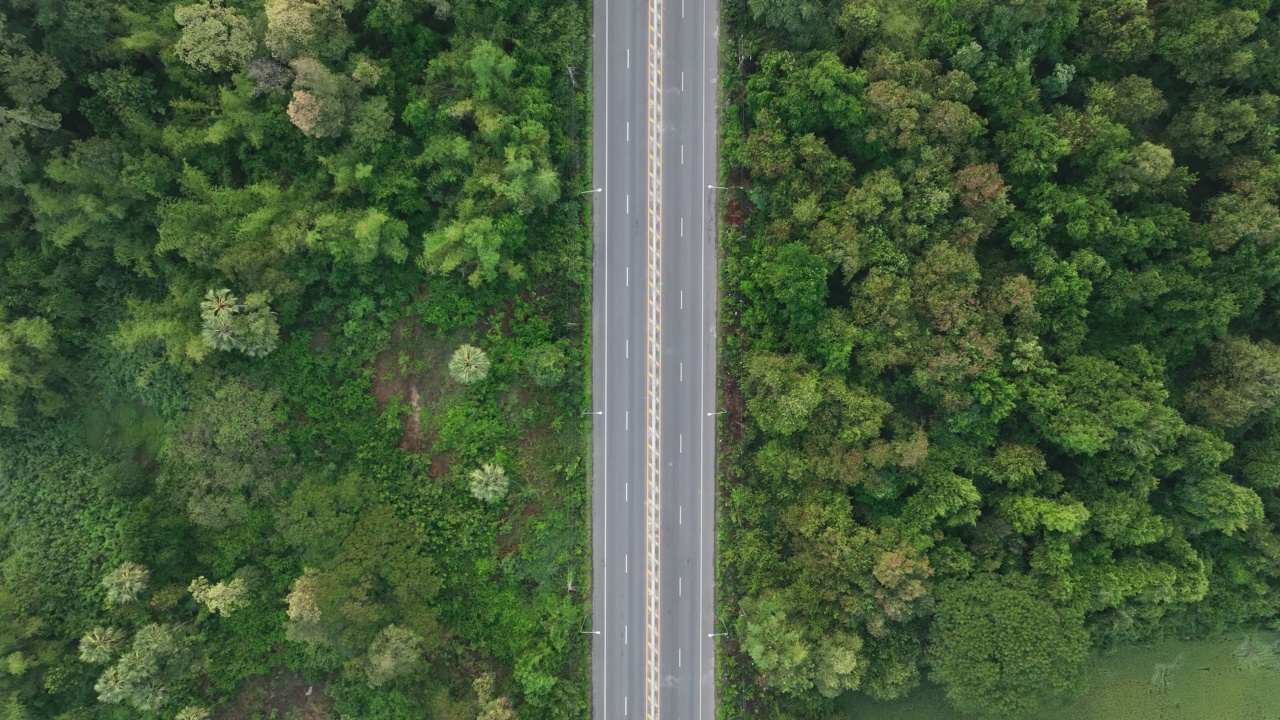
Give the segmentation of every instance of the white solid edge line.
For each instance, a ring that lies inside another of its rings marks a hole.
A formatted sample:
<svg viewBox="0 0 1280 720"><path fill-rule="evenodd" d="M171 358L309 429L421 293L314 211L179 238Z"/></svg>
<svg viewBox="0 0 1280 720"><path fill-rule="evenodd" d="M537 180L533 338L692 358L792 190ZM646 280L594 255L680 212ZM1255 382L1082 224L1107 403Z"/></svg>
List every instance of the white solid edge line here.
<svg viewBox="0 0 1280 720"><path fill-rule="evenodd" d="M704 415L704 422L700 425L699 490L699 586L698 619L699 633L704 632L705 600L705 555L703 522L705 485L705 432L706 424ZM700 334L701 342L700 382L701 400L705 403L706 313L705 281L706 277L705 255L706 205L705 201L701 203L702 225L700 293L704 303L701 316L702 325ZM704 93L700 107L703 144L701 177L706 177L706 99L705 95L706 49L706 18L707 6L704 0L702 12L702 70L704 74ZM701 720L703 713L703 657L705 652L699 651L698 656L698 718ZM705 411L704 403L699 410Z"/></svg>
<svg viewBox="0 0 1280 720"><path fill-rule="evenodd" d="M602 625L607 625L607 604L608 594L607 571L608 535L607 527L608 507L607 495L608 488L607 481L603 481L602 537L603 541L601 568L602 605L601 614ZM602 203L604 207L602 238L604 249L604 299L602 317L604 347L608 348L608 244L608 199ZM608 109L609 26L609 1L604 0L604 72L602 79L605 118L603 128L606 140L609 132ZM601 694L601 704L606 717L608 713L607 697L608 679L607 666L607 633L602 633ZM601 438L601 478L606 477L607 465L608 414L605 412ZM608 403L608 362L606 354L602 362L604 386L601 401L601 411L606 411ZM603 152L602 187L607 181L609 144L605 141Z"/></svg>

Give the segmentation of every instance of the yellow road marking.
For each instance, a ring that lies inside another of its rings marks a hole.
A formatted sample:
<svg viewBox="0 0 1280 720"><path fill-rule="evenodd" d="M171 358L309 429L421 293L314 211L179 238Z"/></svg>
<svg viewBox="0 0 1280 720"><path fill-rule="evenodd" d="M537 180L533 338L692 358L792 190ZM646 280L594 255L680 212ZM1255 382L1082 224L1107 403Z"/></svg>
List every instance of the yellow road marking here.
<svg viewBox="0 0 1280 720"><path fill-rule="evenodd" d="M662 0L649 0L648 44L649 48L647 155L647 290L647 394L646 459L646 593L645 720L659 720L659 670L660 508L660 425L661 389L660 366L661 342L661 158Z"/></svg>

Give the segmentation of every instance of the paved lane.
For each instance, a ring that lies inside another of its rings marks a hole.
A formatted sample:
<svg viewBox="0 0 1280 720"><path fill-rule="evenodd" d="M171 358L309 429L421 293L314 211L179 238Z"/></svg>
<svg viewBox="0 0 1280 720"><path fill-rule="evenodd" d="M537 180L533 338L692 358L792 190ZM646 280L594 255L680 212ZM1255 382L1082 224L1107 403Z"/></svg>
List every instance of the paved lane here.
<svg viewBox="0 0 1280 720"><path fill-rule="evenodd" d="M714 0L663 0L663 185L662 404L661 671L663 682L660 718L675 720L714 719L714 599L714 447L715 409L715 317L716 297L715 192L706 186L716 182L716 79L718 8Z"/></svg>
<svg viewBox="0 0 1280 720"><path fill-rule="evenodd" d="M643 715L644 630L644 601L645 295L645 231L646 7L643 2L601 2L595 4L593 163L594 196L593 363L594 418L593 593L593 701L593 717L623 718Z"/></svg>

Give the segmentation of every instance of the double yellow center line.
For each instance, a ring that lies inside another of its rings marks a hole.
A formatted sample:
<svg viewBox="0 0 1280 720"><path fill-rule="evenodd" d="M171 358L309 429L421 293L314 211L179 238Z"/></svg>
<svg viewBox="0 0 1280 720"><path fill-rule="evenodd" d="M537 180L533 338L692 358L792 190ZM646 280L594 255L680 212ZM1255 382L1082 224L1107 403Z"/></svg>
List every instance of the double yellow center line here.
<svg viewBox="0 0 1280 720"><path fill-rule="evenodd" d="M646 493L645 704L645 720L659 720L659 677L660 502L661 336L661 260L662 238L661 230L662 40L662 0L649 0L648 10L647 171L647 288L646 477Z"/></svg>

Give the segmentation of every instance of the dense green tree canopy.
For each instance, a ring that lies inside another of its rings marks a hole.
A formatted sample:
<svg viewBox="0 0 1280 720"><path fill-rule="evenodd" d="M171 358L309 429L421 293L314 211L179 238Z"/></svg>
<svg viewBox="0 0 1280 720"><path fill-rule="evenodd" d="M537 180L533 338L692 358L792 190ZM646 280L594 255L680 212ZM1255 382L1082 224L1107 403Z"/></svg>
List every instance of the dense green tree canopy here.
<svg viewBox="0 0 1280 720"><path fill-rule="evenodd" d="M589 2L398 0L14 0L0 14L0 655L0 717L70 720L237 716L575 718L589 714L589 644L566 641L589 613L589 587L586 383L590 204L575 192L589 174L591 12ZM488 468L476 494L470 472Z"/></svg>
<svg viewBox="0 0 1280 720"><path fill-rule="evenodd" d="M849 688L882 699L901 697L926 677L941 685L960 711L1016 715L1074 694L1086 652L1153 638L1191 636L1275 622L1280 606L1275 527L1280 501L1277 335L1280 83L1275 2L1102 0L749 2L729 6L721 184L740 188L723 194L723 308L727 455L721 551L722 613L739 618L740 652L729 648L725 705L763 717L822 718L844 711L829 698Z"/></svg>

